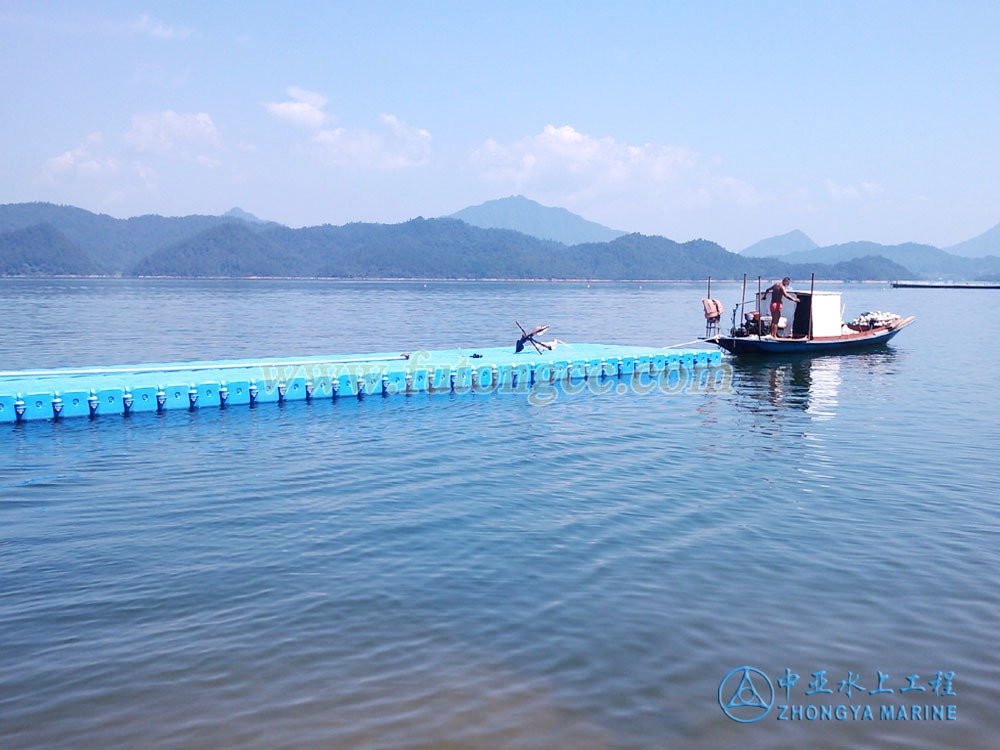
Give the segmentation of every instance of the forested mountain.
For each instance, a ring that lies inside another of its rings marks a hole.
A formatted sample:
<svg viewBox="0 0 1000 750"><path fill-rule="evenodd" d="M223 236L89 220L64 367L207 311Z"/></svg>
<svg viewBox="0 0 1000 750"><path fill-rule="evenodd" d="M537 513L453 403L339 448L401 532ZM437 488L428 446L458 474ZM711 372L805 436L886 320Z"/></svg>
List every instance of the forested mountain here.
<svg viewBox="0 0 1000 750"><path fill-rule="evenodd" d="M237 275L363 277L505 278L525 275L546 276L543 259L563 246L507 230L488 230L476 228L457 220L420 218L392 225L354 223L341 226L327 225L297 229L274 227L258 232L239 226L218 227L153 253L131 269L134 275L206 275L233 276Z"/></svg>
<svg viewBox="0 0 1000 750"><path fill-rule="evenodd" d="M789 275L798 282L814 272L821 278L868 279L913 278L913 270L869 251L868 244L857 245L857 256L837 255L794 263L791 258L757 258L731 253L707 239L678 243L663 237L629 234L611 241L568 245L505 229L484 229L456 219L416 219L396 225L356 223L339 226L327 225L293 229L232 210L229 216L145 217L118 219L67 206L38 203L0 206L0 232L6 232L3 274L120 274L146 276L284 276L428 278L680 279L729 278Z"/></svg>
<svg viewBox="0 0 1000 750"><path fill-rule="evenodd" d="M837 264L868 256L880 256L907 268L918 278L964 280L990 278L1000 273L1000 224L986 233L944 250L927 244L911 243L888 245L867 241L858 241L820 247L804 234L796 230L787 234L762 240L742 251L743 255L775 258L788 263L811 265L822 264Z"/></svg>
<svg viewBox="0 0 1000 750"><path fill-rule="evenodd" d="M797 266L772 259L745 258L704 239L680 244L665 238L631 234L611 242L567 246L507 230L476 228L458 220L418 218L401 224L354 224L293 229L279 227L257 232L243 225L220 226L151 254L130 271L138 276L312 276L354 278L456 278L667 279L736 278L743 274L777 276L787 273L800 280L815 271L819 277L853 279L910 277L908 270L881 258L864 258L837 265Z"/></svg>
<svg viewBox="0 0 1000 750"><path fill-rule="evenodd" d="M633 234L579 244L563 243L512 230L478 227L457 219L418 219L394 225L360 223L292 229L234 208L222 216L167 217L152 215L121 219L76 208L45 203L0 204L0 235L31 228L33 232L8 238L8 255L0 274L84 273L197 276L282 276L498 278L700 278L710 274L718 278L778 274L783 268L799 279L814 270L820 277L854 279L925 278L934 279L985 279L1000 276L1000 256L961 257L932 246L913 243L887 246L872 242L855 242L803 250L774 257L753 257L749 254L815 243L797 230L756 244L738 256L705 239L680 244L665 238ZM529 214L539 208L546 217L568 216L579 229L579 222L619 235L561 209L550 209L520 196L477 206L512 209L529 203ZM991 247L999 228L961 245L970 253Z"/></svg>
<svg viewBox="0 0 1000 750"><path fill-rule="evenodd" d="M24 228L0 233L0 275L85 275L102 273L103 269L86 253L50 224L40 224Z"/></svg>
<svg viewBox="0 0 1000 750"><path fill-rule="evenodd" d="M971 279L983 274L1000 271L1000 257L970 258L958 257L936 247L915 243L907 243L896 245L884 245L873 242L850 242L781 256L780 260L793 263L836 263L857 257L878 255L901 265L922 276L933 278Z"/></svg>
<svg viewBox="0 0 1000 750"><path fill-rule="evenodd" d="M808 277L804 270L809 269L816 274L818 278L839 279L852 281L873 280L893 280L913 278L914 274L905 266L878 255L869 255L831 264L800 264L796 267L802 269L797 279L800 285Z"/></svg>
<svg viewBox="0 0 1000 750"><path fill-rule="evenodd" d="M47 224L58 230L87 254L108 273L122 273L142 258L157 249L193 236L207 229L225 224L244 223L241 219L234 217L204 216L167 217L152 215L120 219L103 214L96 214L71 206L61 206L47 203L0 204L0 232Z"/></svg>

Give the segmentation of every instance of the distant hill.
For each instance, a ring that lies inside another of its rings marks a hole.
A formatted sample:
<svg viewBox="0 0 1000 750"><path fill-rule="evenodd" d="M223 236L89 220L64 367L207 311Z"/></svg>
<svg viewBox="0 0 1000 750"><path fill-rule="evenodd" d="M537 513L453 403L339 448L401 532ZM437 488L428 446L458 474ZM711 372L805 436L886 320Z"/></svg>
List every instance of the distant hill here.
<svg viewBox="0 0 1000 750"><path fill-rule="evenodd" d="M209 228L240 221L231 217L207 216L166 217L153 215L119 219L103 214L95 214L80 208L43 203L0 204L0 233L45 223L55 228L86 253L109 274L122 273L151 252L197 234Z"/></svg>
<svg viewBox="0 0 1000 750"><path fill-rule="evenodd" d="M980 235L945 249L952 254L967 257L980 258L986 256L1000 256L1000 223Z"/></svg>
<svg viewBox="0 0 1000 750"><path fill-rule="evenodd" d="M906 243L898 245L883 245L879 243L867 241L856 241L795 252L782 256L783 261L798 263L835 263L869 255L877 255L907 266L913 271L920 273L937 268L948 262L949 254L933 246L914 243Z"/></svg>
<svg viewBox="0 0 1000 750"><path fill-rule="evenodd" d="M50 224L40 224L0 234L0 276L22 275L84 275L101 273L103 269L86 253Z"/></svg>
<svg viewBox="0 0 1000 750"><path fill-rule="evenodd" d="M563 246L507 230L481 229L456 220L420 218L394 225L354 223L341 226L328 225L298 229L277 226L257 233L242 225L217 227L151 254L132 269L134 275L196 276L239 276L243 275L282 276L382 277L503 278L547 275L545 257Z"/></svg>
<svg viewBox="0 0 1000 750"><path fill-rule="evenodd" d="M304 266L295 250L287 247L263 233L255 231L243 221L215 227L155 251L129 269L129 275L181 276L211 276L234 277L258 276L299 275Z"/></svg>
<svg viewBox="0 0 1000 750"><path fill-rule="evenodd" d="M0 273L225 276L298 276L492 278L628 278L693 279L708 276L738 278L743 274L773 276L787 269L794 279L815 271L818 277L856 279L913 278L964 280L994 278L1000 274L1000 256L961 257L929 245L858 242L800 250L778 256L759 257L748 253L815 243L797 230L756 244L737 256L704 239L680 244L665 238L622 234L584 220L563 209L548 208L519 196L464 210L528 208L525 214L613 233L614 238L569 244L509 229L480 227L459 219L420 219L393 225L355 223L337 227L326 225L295 230L234 208L222 216L167 217L152 215L121 219L76 208L45 203L0 204L0 234L48 226L8 240L6 261ZM982 249L1000 232L1000 226L969 242Z"/></svg>
<svg viewBox="0 0 1000 750"><path fill-rule="evenodd" d="M876 255L869 255L835 263L828 267L821 265L815 267L810 273L814 272L821 278L841 279L853 281L872 280L893 280L913 278L913 274L910 269L884 257ZM808 277L803 273L799 278L800 282Z"/></svg>
<svg viewBox="0 0 1000 750"><path fill-rule="evenodd" d="M850 242L782 256L781 260L793 263L835 263L865 256L880 256L906 267L918 275L933 279L971 279L1000 270L1000 257L992 256L977 259L958 257L936 247L915 243L907 243L896 245L884 245L873 242Z"/></svg>
<svg viewBox="0 0 1000 750"><path fill-rule="evenodd" d="M802 231L796 229L785 234L763 239L741 251L741 254L754 257L770 257L787 255L791 253L812 250L819 246Z"/></svg>
<svg viewBox="0 0 1000 750"><path fill-rule="evenodd" d="M135 265L130 273L141 276L320 276L348 278L423 278L670 279L739 278L743 273L778 278L786 273L800 280L814 271L822 278L860 279L910 277L910 271L882 258L862 258L835 265L798 266L774 259L749 258L729 252L707 239L678 243L666 238L631 234L607 243L587 243L570 246L508 230L478 228L456 219L416 219L399 224L355 224L301 228L273 227L258 232L241 223L216 227L157 251Z"/></svg>
<svg viewBox="0 0 1000 750"><path fill-rule="evenodd" d="M551 240L570 245L592 242L607 242L627 234L585 219L563 208L547 207L525 197L519 195L490 201L463 209L445 218L458 219L477 227L488 228L511 229L541 239Z"/></svg>
<svg viewBox="0 0 1000 750"><path fill-rule="evenodd" d="M238 207L234 207L221 216L225 218L232 218L239 219L252 224L271 224L276 223L267 220L261 219L253 214L246 211Z"/></svg>
<svg viewBox="0 0 1000 750"><path fill-rule="evenodd" d="M914 278L919 271L907 258L937 269L948 269L949 278L970 279L1000 272L1000 258L962 259L928 246L882 246L871 242L824 248L777 258L760 258L731 253L708 239L679 243L663 237L628 234L609 241L566 244L507 229L481 228L457 219L416 219L398 224L353 223L341 226L327 225L294 229L276 223L246 220L235 210L229 216L141 217L118 219L69 206L36 203L0 205L0 233L4 236L1 274L122 274L146 276L296 276L432 278L673 279L740 278L743 274L777 279L786 274L798 281L815 272L819 278L868 279Z"/></svg>

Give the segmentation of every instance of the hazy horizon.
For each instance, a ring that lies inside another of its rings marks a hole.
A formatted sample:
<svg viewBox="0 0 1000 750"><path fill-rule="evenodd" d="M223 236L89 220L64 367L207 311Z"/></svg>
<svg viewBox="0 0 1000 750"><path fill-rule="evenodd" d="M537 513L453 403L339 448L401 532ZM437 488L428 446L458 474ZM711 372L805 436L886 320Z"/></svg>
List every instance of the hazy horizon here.
<svg viewBox="0 0 1000 750"><path fill-rule="evenodd" d="M613 228L686 240L702 236L736 252L764 238L800 229L822 246L864 239L889 244L916 242L946 247L979 235L1000 222L999 101L990 95L1000 72L993 31L1000 21L1000 7L989 2L915 7L898 1L848 9L786 4L763 9L711 3L686 8L633 3L617 8L568 4L484 6L374 3L359 7L295 6L276 19L266 6L246 5L239 11L184 2L145 13L124 2L84 5L0 4L5 111L0 138L8 166L0 175L0 204L47 200L114 216L221 214L234 206L293 227L443 216L486 201L518 194Z"/></svg>

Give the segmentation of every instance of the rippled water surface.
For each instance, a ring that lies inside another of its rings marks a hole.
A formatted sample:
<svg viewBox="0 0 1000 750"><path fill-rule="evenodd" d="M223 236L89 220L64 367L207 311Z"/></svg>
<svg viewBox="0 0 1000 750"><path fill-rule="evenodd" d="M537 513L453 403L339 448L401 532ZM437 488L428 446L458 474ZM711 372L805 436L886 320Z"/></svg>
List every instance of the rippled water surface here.
<svg viewBox="0 0 1000 750"><path fill-rule="evenodd" d="M998 447L1000 349L969 316L995 318L1000 292L843 286L848 316L876 307L917 316L917 322L883 350L847 356L734 365L731 392L564 395L542 408L517 395L432 395L293 404L2 426L0 445L0 747L453 747L994 747L1000 730ZM0 281L2 368L462 347L514 342L514 317L572 341L662 345L693 339L702 329L699 285L418 283L70 281ZM875 721L777 721L777 707L755 724L734 723L718 705L722 677L745 664L769 674L780 705L786 668L799 675L787 703L871 705ZM956 705L956 721L878 720L882 705ZM951 696L936 696L928 682L940 671L954 673ZM834 694L804 695L820 669ZM838 686L851 672L865 689L848 697ZM730 283L712 289L730 307L740 290ZM913 673L927 692L898 693ZM894 693L873 695L879 670Z"/></svg>

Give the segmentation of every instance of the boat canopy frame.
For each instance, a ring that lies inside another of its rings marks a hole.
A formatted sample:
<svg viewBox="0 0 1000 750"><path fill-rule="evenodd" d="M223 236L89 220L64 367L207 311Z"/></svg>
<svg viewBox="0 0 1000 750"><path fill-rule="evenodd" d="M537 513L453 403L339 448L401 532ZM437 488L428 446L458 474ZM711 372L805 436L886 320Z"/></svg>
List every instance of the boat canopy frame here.
<svg viewBox="0 0 1000 750"><path fill-rule="evenodd" d="M788 292L799 299L791 312L791 329L789 335L781 338L790 338L811 340L815 338L840 335L843 324L842 292L815 290L815 273L811 278L809 291L797 291L789 289ZM757 319L762 320L765 316L764 293L761 289L762 285L762 277L758 277L758 290L753 299L749 301L746 296L746 275L744 275L741 301L734 306L732 314L732 327L734 331L738 328L737 313L739 313L739 325L743 325L746 319L746 308L748 300L757 314ZM763 337L758 328L757 338Z"/></svg>

